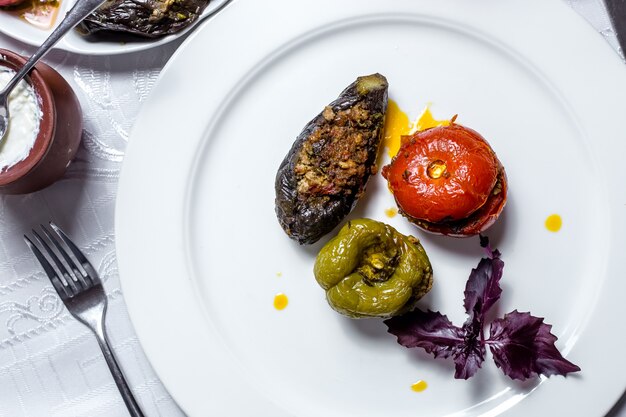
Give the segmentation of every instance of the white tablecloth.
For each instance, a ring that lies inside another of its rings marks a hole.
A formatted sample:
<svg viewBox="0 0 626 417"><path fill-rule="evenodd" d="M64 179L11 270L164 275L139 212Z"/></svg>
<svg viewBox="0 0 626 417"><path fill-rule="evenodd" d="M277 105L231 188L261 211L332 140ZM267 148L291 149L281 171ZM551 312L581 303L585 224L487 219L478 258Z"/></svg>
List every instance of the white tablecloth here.
<svg viewBox="0 0 626 417"><path fill-rule="evenodd" d="M163 386L145 357L128 317L120 287L115 254L114 211L117 183L130 130L143 102L154 85L161 69L181 42L177 42L148 51L117 57L89 57L54 51L45 59L74 86L83 107L85 127L82 144L74 161L63 179L45 190L30 195L0 197L0 417L124 417L128 414L92 334L68 314L44 274L23 242L22 235L35 225L53 220L68 232L91 260L103 280L109 300L108 331L115 352L134 392L147 416L175 417L184 415ZM590 22L619 53L617 42L601 0L565 0ZM27 54L34 50L0 33L0 47ZM611 417L626 417L626 405L623 400L611 413Z"/></svg>

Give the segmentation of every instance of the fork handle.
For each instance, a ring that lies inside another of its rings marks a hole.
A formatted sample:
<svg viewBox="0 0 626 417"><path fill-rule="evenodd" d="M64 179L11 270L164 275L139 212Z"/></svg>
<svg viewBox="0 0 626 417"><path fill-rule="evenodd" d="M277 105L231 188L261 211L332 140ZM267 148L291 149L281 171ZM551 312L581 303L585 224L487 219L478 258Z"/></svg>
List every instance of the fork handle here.
<svg viewBox="0 0 626 417"><path fill-rule="evenodd" d="M93 329L105 359L117 386L130 414L131 417L144 417L144 416L129 387L115 358L109 344L104 327L104 322L100 325Z"/></svg>

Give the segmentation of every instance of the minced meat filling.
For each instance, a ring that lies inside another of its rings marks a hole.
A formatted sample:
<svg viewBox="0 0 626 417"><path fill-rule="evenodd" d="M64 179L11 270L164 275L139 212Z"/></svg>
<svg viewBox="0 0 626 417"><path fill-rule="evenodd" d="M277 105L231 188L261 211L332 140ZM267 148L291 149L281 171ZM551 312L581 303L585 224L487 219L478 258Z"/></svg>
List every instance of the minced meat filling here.
<svg viewBox="0 0 626 417"><path fill-rule="evenodd" d="M295 168L298 194L302 196L319 195L344 195L353 193L359 186L367 168L370 144L378 137L378 129L372 129L373 124L377 122L370 117L370 112L361 102L349 109L336 112L330 107L326 107L322 113L323 120L315 131L307 138L302 147Z"/></svg>

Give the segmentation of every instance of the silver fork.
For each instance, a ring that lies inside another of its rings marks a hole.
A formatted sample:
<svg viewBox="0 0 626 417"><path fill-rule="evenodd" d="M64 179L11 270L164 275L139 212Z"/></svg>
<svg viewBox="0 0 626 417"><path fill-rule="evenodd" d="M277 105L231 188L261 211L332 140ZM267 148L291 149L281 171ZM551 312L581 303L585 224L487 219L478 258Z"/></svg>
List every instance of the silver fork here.
<svg viewBox="0 0 626 417"><path fill-rule="evenodd" d="M32 230L35 242L26 235L24 237L26 243L36 257L48 276L53 286L68 310L74 317L88 327L95 335L117 386L132 417L144 417L111 350L105 330L105 315L107 307L107 299L100 280L94 268L82 253L60 228L51 222L51 230L41 225L45 239L36 230Z"/></svg>

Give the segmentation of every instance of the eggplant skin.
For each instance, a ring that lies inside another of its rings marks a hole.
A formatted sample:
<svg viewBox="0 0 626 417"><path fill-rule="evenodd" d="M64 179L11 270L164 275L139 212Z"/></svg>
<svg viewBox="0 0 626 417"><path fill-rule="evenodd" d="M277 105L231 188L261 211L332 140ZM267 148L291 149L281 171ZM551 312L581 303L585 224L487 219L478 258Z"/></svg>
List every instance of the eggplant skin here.
<svg viewBox="0 0 626 417"><path fill-rule="evenodd" d="M115 33L147 38L155 38L179 32L195 21L208 5L210 0L107 0L103 5L81 22L77 29L81 33L85 35L92 35L97 34L109 36Z"/></svg>
<svg viewBox="0 0 626 417"><path fill-rule="evenodd" d="M384 123L388 97L388 83L385 77L378 73L358 78L304 127L279 167L275 181L276 203L276 214L280 224L289 237L302 244L312 244L331 231L350 213L363 193L370 175L376 172L376 162L384 131Z"/></svg>

